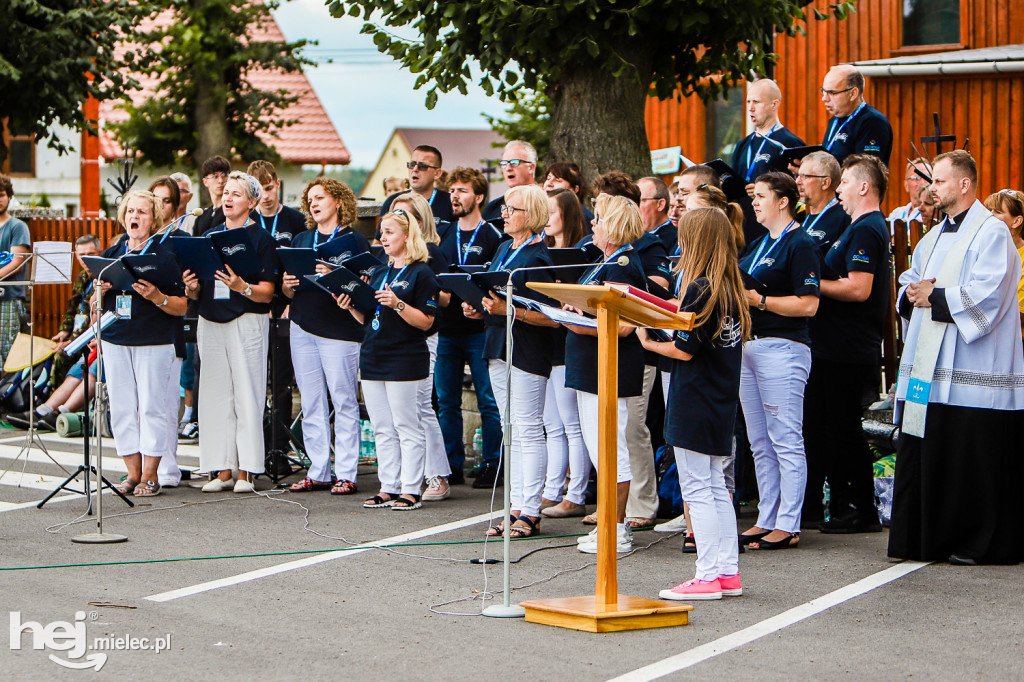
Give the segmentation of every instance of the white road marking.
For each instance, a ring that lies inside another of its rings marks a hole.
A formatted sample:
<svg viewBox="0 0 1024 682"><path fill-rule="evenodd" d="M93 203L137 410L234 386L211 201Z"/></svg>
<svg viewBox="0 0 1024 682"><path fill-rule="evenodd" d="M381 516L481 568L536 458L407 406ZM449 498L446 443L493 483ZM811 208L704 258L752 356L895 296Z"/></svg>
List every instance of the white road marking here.
<svg viewBox="0 0 1024 682"><path fill-rule="evenodd" d="M328 561L344 558L377 548L413 540L462 528L487 521L503 514L503 509L494 512L482 514L472 517L360 545L353 549L328 551L318 555L203 583L145 597L146 601L165 602L286 572Z"/></svg>
<svg viewBox="0 0 1024 682"><path fill-rule="evenodd" d="M108 450L105 445L104 452L103 466L105 473L115 472L119 475L127 472L127 468L121 457L117 456L112 446ZM66 467L73 469L84 462L82 454L59 451L51 448L49 453L53 460ZM31 463L53 464L45 453L35 448L33 448L21 454L20 460L26 460ZM14 461L21 448L13 445L0 445L0 458ZM90 458L95 461L95 454Z"/></svg>
<svg viewBox="0 0 1024 682"><path fill-rule="evenodd" d="M752 642L882 586L929 565L932 562L921 562L905 561L846 586L748 627L705 644L614 678L608 682L639 682L657 679L693 666L704 661Z"/></svg>

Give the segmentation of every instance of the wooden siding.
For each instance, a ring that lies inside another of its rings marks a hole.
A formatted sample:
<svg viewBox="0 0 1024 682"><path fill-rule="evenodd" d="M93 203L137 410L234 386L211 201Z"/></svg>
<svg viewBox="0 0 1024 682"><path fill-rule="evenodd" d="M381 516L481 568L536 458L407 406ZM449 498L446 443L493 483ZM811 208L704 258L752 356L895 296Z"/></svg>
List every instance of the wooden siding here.
<svg viewBox="0 0 1024 682"><path fill-rule="evenodd" d="M888 210L908 202L902 183L904 159L913 155L909 142L932 133L932 112L939 112L943 133L956 133L962 145L964 137L970 138L970 149L979 163L981 194L1007 187L1024 188L1022 133L1024 122L1024 74L923 78L870 78L866 86L866 99L888 117L894 128L891 190L885 204ZM807 21L805 35L793 38L777 35L776 50L779 56L775 77L784 93L779 118L788 128L810 143L821 141L828 118L817 91L827 70L836 63L896 57L911 51L900 49L902 0L858 0L857 9L847 20ZM662 102L650 100L647 105L647 130L652 149L680 145L685 155L696 161L705 161L704 105L695 96ZM967 49L1024 43L1024 0L961 0L961 46ZM815 0L813 6L826 12L829 0ZM731 96L744 96L742 91L734 91Z"/></svg>
<svg viewBox="0 0 1024 682"><path fill-rule="evenodd" d="M77 219L30 219L26 220L33 241L67 241L73 243L78 237L91 233L99 237L103 246L108 244L122 231L114 219ZM37 336L49 338L55 335L72 289L72 284L48 284L34 287L33 333ZM79 275L80 267L75 260L72 281Z"/></svg>

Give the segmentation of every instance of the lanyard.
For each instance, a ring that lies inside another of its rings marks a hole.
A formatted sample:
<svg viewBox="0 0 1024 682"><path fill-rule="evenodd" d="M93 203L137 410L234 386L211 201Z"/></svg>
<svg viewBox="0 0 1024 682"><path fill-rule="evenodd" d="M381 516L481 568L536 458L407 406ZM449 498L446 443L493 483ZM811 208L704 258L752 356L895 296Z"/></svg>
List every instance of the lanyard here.
<svg viewBox="0 0 1024 682"><path fill-rule="evenodd" d="M141 251L136 255L144 255L152 243L152 240L147 240L146 244ZM125 255L131 254L131 250L129 247L129 241L127 238L125 241Z"/></svg>
<svg viewBox="0 0 1024 682"><path fill-rule="evenodd" d="M753 140L748 145L747 150L747 165L746 182L749 183L751 179L754 167L757 162L757 158L760 154L768 140L769 136L773 133L780 124L775 123L767 135L762 136L762 141L757 151L757 153L753 155L753 164L751 161L751 152Z"/></svg>
<svg viewBox="0 0 1024 682"><path fill-rule="evenodd" d="M833 197L823 210L814 216L813 220L808 220L809 224L805 224L803 228L805 232L808 232L829 209L837 203L837 199Z"/></svg>
<svg viewBox="0 0 1024 682"><path fill-rule="evenodd" d="M320 234L319 229L314 231L313 243L313 248L315 249L318 247ZM334 230L331 236L325 243L326 243L334 239L342 228L339 226L334 229ZM276 216L275 218L275 226L276 224Z"/></svg>
<svg viewBox="0 0 1024 682"><path fill-rule="evenodd" d="M766 235L762 240L749 269L748 274L752 275L761 261L762 257L762 253L771 235ZM764 259L768 257L795 223L795 220L791 220L778 239L774 240L767 252L763 254Z"/></svg>
<svg viewBox="0 0 1024 682"><path fill-rule="evenodd" d="M866 105L866 101L862 101L855 111L828 137L826 144L826 150L830 151L835 142L838 135L849 122L853 120L864 107ZM836 118L832 121L835 122Z"/></svg>
<svg viewBox="0 0 1024 682"><path fill-rule="evenodd" d="M82 299L80 303L79 311L83 314L88 311L90 299L90 295L94 285L94 281L90 281L89 285L84 291Z"/></svg>
<svg viewBox="0 0 1024 682"><path fill-rule="evenodd" d="M166 230L159 240L159 243L163 244L171 233L181 228L187 216L181 216L176 222L174 228Z"/></svg>
<svg viewBox="0 0 1024 682"><path fill-rule="evenodd" d="M377 289L377 291L384 291L387 286L396 282L402 275L408 267L408 264L402 267L391 281L389 284L388 277L393 266L389 265L388 270L385 274L380 285ZM379 328L379 319L382 308L382 304L378 304L375 313L375 317L371 326L375 330Z"/></svg>
<svg viewBox="0 0 1024 682"><path fill-rule="evenodd" d="M626 245L621 247L603 262L598 265L584 280L581 284L585 285L595 280L605 265L615 262L622 253L631 248L631 245Z"/></svg>
<svg viewBox="0 0 1024 682"><path fill-rule="evenodd" d="M536 237L536 235L532 236L512 252L510 256L508 255L511 248L508 249L504 258L503 257L495 271L505 270L506 265L512 262L524 248L532 243Z"/></svg>
<svg viewBox="0 0 1024 682"><path fill-rule="evenodd" d="M276 239L277 227L277 223L281 212L280 209L275 214L274 218L270 232L272 237ZM258 213L261 225L261 226L265 231L267 230L265 222L262 213Z"/></svg>
<svg viewBox="0 0 1024 682"><path fill-rule="evenodd" d="M485 222L481 219L479 224L475 229L469 241L465 247L465 252L462 246L461 235L462 231L460 227L456 224L457 252L457 258L459 265L464 265L467 258L466 252L472 247L479 232Z"/></svg>

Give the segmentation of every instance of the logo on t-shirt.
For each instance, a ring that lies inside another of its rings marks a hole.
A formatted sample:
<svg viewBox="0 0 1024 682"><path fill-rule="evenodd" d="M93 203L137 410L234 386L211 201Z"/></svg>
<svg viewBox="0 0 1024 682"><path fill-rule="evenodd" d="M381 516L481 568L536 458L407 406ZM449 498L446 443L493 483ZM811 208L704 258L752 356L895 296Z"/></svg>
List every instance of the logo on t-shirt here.
<svg viewBox="0 0 1024 682"><path fill-rule="evenodd" d="M848 135L844 132L839 132L841 133L836 134L834 138L833 138L835 142L841 142L845 143L848 139Z"/></svg>
<svg viewBox="0 0 1024 682"><path fill-rule="evenodd" d="M719 336L718 340L721 347L729 348L737 346L742 340L742 327L739 321L727 316L724 320L723 329Z"/></svg>
<svg viewBox="0 0 1024 682"><path fill-rule="evenodd" d="M875 140L871 140L868 144L864 146L863 150L866 152L880 152L880 147Z"/></svg>
<svg viewBox="0 0 1024 682"><path fill-rule="evenodd" d="M400 280L393 282L388 286L393 290L402 289L407 289L410 285L409 281L405 280Z"/></svg>
<svg viewBox="0 0 1024 682"><path fill-rule="evenodd" d="M763 153L756 156L754 160L754 165L760 162L764 162L766 163L771 161L772 156L768 153Z"/></svg>
<svg viewBox="0 0 1024 682"><path fill-rule="evenodd" d="M819 286L818 277L812 270L809 274L808 278L805 278L804 285L815 286Z"/></svg>
<svg viewBox="0 0 1024 682"><path fill-rule="evenodd" d="M768 257L764 257L759 261L758 266L763 266L770 267L775 263L775 259Z"/></svg>
<svg viewBox="0 0 1024 682"><path fill-rule="evenodd" d="M467 256L473 254L482 254L482 247L477 245L472 246L466 245L468 246L463 247L463 254Z"/></svg>
<svg viewBox="0 0 1024 682"><path fill-rule="evenodd" d="M811 237L820 241L824 240L826 236L826 232L823 230L807 229L806 234Z"/></svg>
<svg viewBox="0 0 1024 682"><path fill-rule="evenodd" d="M276 237L277 241L284 241L292 239L293 234L289 232L279 232Z"/></svg>
<svg viewBox="0 0 1024 682"><path fill-rule="evenodd" d="M852 260L856 262L865 263L870 263L870 257L866 254L864 249L859 249L857 253L852 256Z"/></svg>

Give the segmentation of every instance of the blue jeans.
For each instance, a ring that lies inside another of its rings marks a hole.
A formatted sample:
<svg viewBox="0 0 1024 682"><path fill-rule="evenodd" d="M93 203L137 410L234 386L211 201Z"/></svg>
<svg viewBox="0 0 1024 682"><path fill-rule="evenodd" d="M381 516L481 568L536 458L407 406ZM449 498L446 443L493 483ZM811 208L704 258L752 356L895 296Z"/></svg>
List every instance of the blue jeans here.
<svg viewBox="0 0 1024 682"><path fill-rule="evenodd" d="M434 380L438 405L438 417L449 463L453 471L462 471L465 460L465 450L463 440L462 397L464 366L469 365L481 418L483 445L482 459L485 464L499 466L502 435L500 417L491 386L487 363L483 357L484 333L456 336L438 335L437 357L434 372Z"/></svg>

